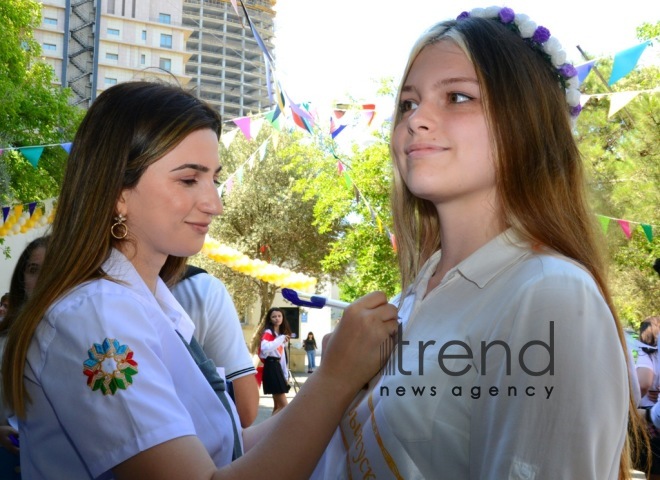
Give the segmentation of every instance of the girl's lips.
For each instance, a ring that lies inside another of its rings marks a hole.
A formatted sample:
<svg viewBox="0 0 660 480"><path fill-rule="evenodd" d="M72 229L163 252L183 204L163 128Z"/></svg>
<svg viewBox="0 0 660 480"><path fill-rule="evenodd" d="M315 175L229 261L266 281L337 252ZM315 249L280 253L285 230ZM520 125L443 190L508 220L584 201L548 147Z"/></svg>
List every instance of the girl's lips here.
<svg viewBox="0 0 660 480"><path fill-rule="evenodd" d="M204 234L208 233L209 228L209 224L208 224L189 223L190 226L196 231Z"/></svg>

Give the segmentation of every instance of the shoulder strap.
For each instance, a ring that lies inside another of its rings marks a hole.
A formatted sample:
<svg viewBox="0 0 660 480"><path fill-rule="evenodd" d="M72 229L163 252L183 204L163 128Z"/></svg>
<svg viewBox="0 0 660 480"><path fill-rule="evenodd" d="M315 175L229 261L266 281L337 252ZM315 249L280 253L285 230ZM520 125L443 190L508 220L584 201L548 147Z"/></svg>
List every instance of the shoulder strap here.
<svg viewBox="0 0 660 480"><path fill-rule="evenodd" d="M181 279L182 280L186 279L201 273L208 273L207 271L199 267L187 264L186 267L185 271Z"/></svg>
<svg viewBox="0 0 660 480"><path fill-rule="evenodd" d="M231 407L225 394L226 386L224 379L218 373L216 367L212 359L208 358L196 339L192 336L190 344L185 340L177 330L177 333L182 341L186 346L190 354L213 389L228 413L232 423L234 438L232 461L238 458L242 455L242 450L237 425Z"/></svg>

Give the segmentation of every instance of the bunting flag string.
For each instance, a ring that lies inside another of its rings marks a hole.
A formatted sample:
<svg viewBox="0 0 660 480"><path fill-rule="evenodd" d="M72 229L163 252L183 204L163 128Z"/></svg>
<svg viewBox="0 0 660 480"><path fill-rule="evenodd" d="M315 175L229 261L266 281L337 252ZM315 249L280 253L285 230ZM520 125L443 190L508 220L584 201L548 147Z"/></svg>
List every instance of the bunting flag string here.
<svg viewBox="0 0 660 480"><path fill-rule="evenodd" d="M55 199L54 198L39 202L35 201L27 204L18 204L11 206L2 206L2 223L0 226L0 238L11 235L26 233L34 228L42 227L52 223L55 212Z"/></svg>
<svg viewBox="0 0 660 480"><path fill-rule="evenodd" d="M0 147L0 155L8 151L19 151L33 167L37 168L40 159L46 147L60 147L70 154L71 142L67 142L65 143L50 144L18 147Z"/></svg>
<svg viewBox="0 0 660 480"><path fill-rule="evenodd" d="M648 223L645 223L605 216L598 213L597 218L605 235L607 234L611 221L615 221L629 241L632 237L636 226L640 226L648 242L651 243L654 237L654 231L657 231L658 226L652 225Z"/></svg>
<svg viewBox="0 0 660 480"><path fill-rule="evenodd" d="M653 46L653 42L660 40L660 37L655 37L639 44L614 53L613 59L612 70L607 84L611 86L619 80L629 74L638 64L642 54L648 46ZM578 72L578 80L581 85L591 71L595 64L609 57L610 56L602 56L595 59L588 60L587 62L575 66Z"/></svg>
<svg viewBox="0 0 660 480"><path fill-rule="evenodd" d="M613 92L594 94L582 94L580 100L580 104L584 107L591 98L603 98L610 97L610 106L608 114L608 118L610 118L639 95L645 93L656 93L660 92L660 87L656 87L651 89L629 91Z"/></svg>

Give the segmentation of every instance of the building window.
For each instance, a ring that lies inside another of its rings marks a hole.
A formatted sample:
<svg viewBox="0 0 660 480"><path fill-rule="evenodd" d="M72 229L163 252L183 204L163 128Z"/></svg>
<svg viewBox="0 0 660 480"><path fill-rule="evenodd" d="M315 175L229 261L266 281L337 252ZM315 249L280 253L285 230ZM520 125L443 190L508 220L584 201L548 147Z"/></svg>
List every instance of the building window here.
<svg viewBox="0 0 660 480"><path fill-rule="evenodd" d="M44 26L45 25L57 26L58 22L56 18L52 18L44 17L43 22Z"/></svg>
<svg viewBox="0 0 660 480"><path fill-rule="evenodd" d="M107 11L108 14L115 14L115 0L108 0L108 4Z"/></svg>
<svg viewBox="0 0 660 480"><path fill-rule="evenodd" d="M160 58L159 65L160 68L169 72L170 70L171 72L171 59L165 58Z"/></svg>
<svg viewBox="0 0 660 480"><path fill-rule="evenodd" d="M54 44L48 43L44 43L43 46L43 50L51 51L55 51L57 48L58 47Z"/></svg>
<svg viewBox="0 0 660 480"><path fill-rule="evenodd" d="M161 23L166 24L171 24L171 15L169 14L159 13L159 17L158 21Z"/></svg>
<svg viewBox="0 0 660 480"><path fill-rule="evenodd" d="M147 39L147 32L146 30L142 30L141 35L141 39L144 41L148 40Z"/></svg>
<svg viewBox="0 0 660 480"><path fill-rule="evenodd" d="M109 60L117 61L118 59L118 54L116 53L106 53L106 59Z"/></svg>
<svg viewBox="0 0 660 480"><path fill-rule="evenodd" d="M172 35L166 34L161 34L160 37L160 47L165 48L172 48Z"/></svg>
<svg viewBox="0 0 660 480"><path fill-rule="evenodd" d="M117 80L118 79L114 78L105 77L104 80L105 85L108 86L115 85L117 84Z"/></svg>
<svg viewBox="0 0 660 480"><path fill-rule="evenodd" d="M145 65L146 63L146 56L145 54L141 54L140 59L140 63L141 65Z"/></svg>
<svg viewBox="0 0 660 480"><path fill-rule="evenodd" d="M109 28L107 30L107 34L110 36L119 36L120 34L120 33L119 29Z"/></svg>

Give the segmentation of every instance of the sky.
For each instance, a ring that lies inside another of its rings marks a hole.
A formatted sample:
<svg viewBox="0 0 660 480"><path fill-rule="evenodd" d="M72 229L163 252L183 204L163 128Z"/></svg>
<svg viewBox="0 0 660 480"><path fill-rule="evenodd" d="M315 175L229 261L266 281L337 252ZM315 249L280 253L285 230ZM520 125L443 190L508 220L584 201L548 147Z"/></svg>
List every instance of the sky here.
<svg viewBox="0 0 660 480"><path fill-rule="evenodd" d="M410 48L421 32L435 22L456 16L464 10L493 5L472 0L448 2L424 0L277 0L275 26L274 51L277 79L294 103L310 102L318 108L351 98L376 104L375 92L380 78L393 77L398 82ZM583 62L576 44L593 57L607 56L641 43L635 37L635 28L645 22L655 23L660 20L660 3L656 0L624 0L611 7L606 7L602 1L588 0L511 0L500 5L506 5L518 13L525 13L535 22L548 28L553 36L557 37L567 53L569 59L578 64ZM660 47L657 42L652 49L647 49L642 58L648 55L657 55Z"/></svg>

